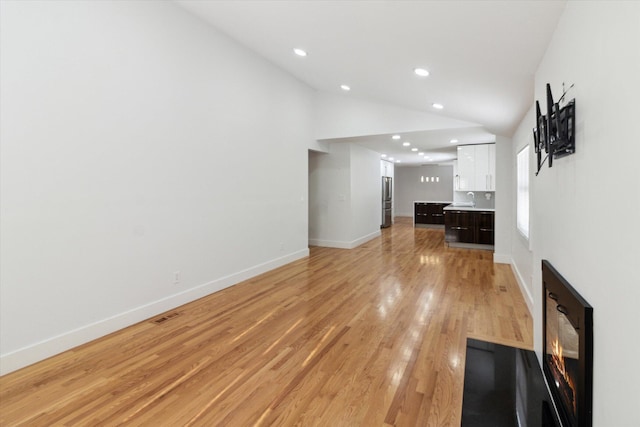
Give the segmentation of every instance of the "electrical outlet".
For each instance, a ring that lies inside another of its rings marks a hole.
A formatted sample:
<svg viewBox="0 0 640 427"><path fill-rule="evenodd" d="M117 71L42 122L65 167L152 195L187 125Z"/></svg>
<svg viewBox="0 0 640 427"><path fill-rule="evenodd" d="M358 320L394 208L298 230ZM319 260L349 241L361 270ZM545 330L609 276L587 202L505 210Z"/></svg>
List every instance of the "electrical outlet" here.
<svg viewBox="0 0 640 427"><path fill-rule="evenodd" d="M173 284L176 285L180 284L180 279L181 273L178 269L177 271L174 271L173 276Z"/></svg>

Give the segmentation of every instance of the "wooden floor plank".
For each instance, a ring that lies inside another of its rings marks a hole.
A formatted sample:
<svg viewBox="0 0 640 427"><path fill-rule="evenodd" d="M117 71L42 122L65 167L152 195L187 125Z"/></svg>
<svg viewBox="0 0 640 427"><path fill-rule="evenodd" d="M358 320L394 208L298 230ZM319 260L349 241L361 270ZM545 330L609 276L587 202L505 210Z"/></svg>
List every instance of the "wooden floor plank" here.
<svg viewBox="0 0 640 427"><path fill-rule="evenodd" d="M263 426L267 425L396 426L456 426L460 423L466 337L471 337L524 348L532 348L532 320L514 277L508 265L493 264L491 252L445 247L442 230L412 228L410 219L399 218L391 228L382 230L382 236L351 250L311 247L310 256L168 312L178 314L159 324L145 321L0 378L0 426L98 425Z"/></svg>

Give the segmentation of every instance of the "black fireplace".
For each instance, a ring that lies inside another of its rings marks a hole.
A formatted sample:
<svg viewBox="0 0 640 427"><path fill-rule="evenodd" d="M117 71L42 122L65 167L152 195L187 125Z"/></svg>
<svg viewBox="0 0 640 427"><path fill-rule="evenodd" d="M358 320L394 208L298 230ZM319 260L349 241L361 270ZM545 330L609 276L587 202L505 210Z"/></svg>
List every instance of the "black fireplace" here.
<svg viewBox="0 0 640 427"><path fill-rule="evenodd" d="M535 352L467 338L461 427L592 427L593 321L593 309L553 267L548 261L542 260L543 298L543 339L542 370Z"/></svg>
<svg viewBox="0 0 640 427"><path fill-rule="evenodd" d="M543 330L545 335L543 341L543 371L559 416L564 427L592 427L592 380L593 358L593 309L584 299L555 269L548 261L542 260L542 276L544 293L543 304Z"/></svg>

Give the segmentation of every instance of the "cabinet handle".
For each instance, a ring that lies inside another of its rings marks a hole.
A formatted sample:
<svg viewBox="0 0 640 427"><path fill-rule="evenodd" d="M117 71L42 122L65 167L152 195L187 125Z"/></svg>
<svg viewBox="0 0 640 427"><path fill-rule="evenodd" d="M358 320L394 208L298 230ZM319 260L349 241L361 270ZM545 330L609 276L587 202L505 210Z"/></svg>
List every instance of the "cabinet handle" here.
<svg viewBox="0 0 640 427"><path fill-rule="evenodd" d="M493 229L484 228L480 228L480 231L493 231Z"/></svg>
<svg viewBox="0 0 640 427"><path fill-rule="evenodd" d="M468 228L466 227L451 227L452 230L468 230Z"/></svg>

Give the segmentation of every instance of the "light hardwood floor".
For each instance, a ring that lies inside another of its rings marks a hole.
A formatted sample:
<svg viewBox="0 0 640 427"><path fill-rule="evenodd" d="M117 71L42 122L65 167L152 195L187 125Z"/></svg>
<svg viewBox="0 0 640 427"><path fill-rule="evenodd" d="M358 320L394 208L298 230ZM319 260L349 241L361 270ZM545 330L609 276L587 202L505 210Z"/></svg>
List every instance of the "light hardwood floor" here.
<svg viewBox="0 0 640 427"><path fill-rule="evenodd" d="M382 230L382 236L352 250L313 247L308 257L171 311L180 314L159 324L146 321L0 378L0 426L100 425L197 426L317 425L328 426L454 426L460 425L466 337L472 337L525 348L532 347L532 320L509 266L492 264L492 252L445 248L442 230L413 229L410 219L401 218L389 229Z"/></svg>

